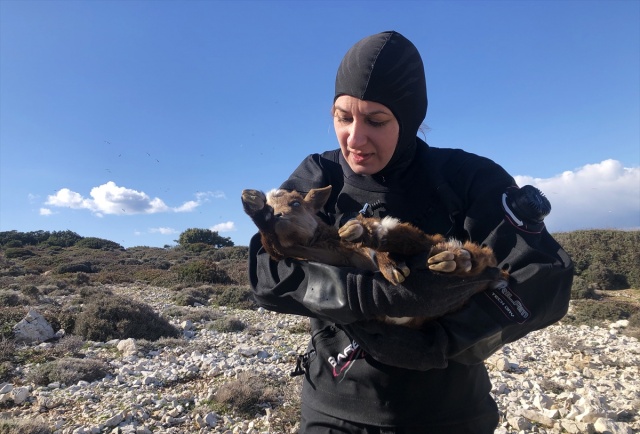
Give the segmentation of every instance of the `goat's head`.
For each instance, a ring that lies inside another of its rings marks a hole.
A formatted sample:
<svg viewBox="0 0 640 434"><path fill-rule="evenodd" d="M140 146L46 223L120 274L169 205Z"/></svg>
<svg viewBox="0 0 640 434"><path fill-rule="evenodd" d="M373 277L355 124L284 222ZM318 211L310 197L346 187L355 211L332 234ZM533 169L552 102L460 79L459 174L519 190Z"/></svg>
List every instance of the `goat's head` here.
<svg viewBox="0 0 640 434"><path fill-rule="evenodd" d="M267 204L273 208L274 218L275 219L273 228L278 239L283 247L288 247L299 244L306 245L312 240L316 231L318 225L318 221L316 215L323 207L329 198L331 191L331 186L327 186L319 189L311 189L304 197L296 191L288 191L280 189L270 191L267 195Z"/></svg>

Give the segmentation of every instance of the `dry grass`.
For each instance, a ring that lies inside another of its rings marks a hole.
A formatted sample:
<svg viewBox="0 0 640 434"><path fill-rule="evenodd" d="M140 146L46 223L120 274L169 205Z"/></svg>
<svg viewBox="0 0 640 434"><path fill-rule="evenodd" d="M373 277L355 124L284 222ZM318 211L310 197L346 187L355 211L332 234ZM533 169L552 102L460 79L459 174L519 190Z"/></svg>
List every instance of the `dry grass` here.
<svg viewBox="0 0 640 434"><path fill-rule="evenodd" d="M27 419L4 418L0 418L0 433L5 434L51 434L52 432L50 428L45 424L41 422Z"/></svg>

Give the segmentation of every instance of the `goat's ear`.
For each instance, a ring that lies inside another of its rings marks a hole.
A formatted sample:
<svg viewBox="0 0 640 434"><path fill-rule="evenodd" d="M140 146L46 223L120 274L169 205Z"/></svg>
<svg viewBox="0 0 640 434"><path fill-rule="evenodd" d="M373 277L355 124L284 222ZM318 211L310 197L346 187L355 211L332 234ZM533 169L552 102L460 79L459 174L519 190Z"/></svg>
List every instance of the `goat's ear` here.
<svg viewBox="0 0 640 434"><path fill-rule="evenodd" d="M331 185L325 187L316 189L311 189L304 198L305 202L312 206L315 211L317 212L321 210L329 199L331 193L332 187Z"/></svg>

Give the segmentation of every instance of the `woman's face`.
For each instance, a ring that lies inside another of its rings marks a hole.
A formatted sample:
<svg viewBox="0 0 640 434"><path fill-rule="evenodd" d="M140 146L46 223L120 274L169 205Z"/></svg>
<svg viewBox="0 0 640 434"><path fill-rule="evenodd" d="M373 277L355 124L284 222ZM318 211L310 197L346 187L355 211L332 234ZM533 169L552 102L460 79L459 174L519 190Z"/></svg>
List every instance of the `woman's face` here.
<svg viewBox="0 0 640 434"><path fill-rule="evenodd" d="M372 175L383 169L391 159L396 148L399 137L399 124L392 112L385 106L379 103L362 100L346 95L342 95L336 99L333 110L334 122L334 127L339 144L344 157L353 171L358 174L365 175Z"/></svg>

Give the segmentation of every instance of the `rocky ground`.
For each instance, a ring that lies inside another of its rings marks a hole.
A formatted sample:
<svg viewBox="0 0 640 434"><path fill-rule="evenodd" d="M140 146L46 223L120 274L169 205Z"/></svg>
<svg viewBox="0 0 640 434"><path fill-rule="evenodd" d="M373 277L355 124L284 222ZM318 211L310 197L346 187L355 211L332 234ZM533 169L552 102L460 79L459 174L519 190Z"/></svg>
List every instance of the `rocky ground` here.
<svg viewBox="0 0 640 434"><path fill-rule="evenodd" d="M241 332L218 332L204 323L181 323L185 336L183 343L150 350L132 340L87 343L83 350L85 359L99 358L108 362L112 373L99 381L36 387L32 384L0 384L0 418L34 424L40 422L58 434L108 433L296 433L297 394L301 377L290 377L295 355L304 351L307 343L306 319L263 311L239 311L228 309L225 314L234 316L251 326ZM559 324L535 333L505 347L487 361L493 383L493 393L502 414L502 421L495 434L546 433L640 433L640 342L624 335L625 321L620 321L607 327L595 328ZM256 376L277 385L277 402L250 416L212 405L214 394L231 381L248 382ZM159 311L168 308L168 289L122 286L113 289L132 298L139 298ZM25 375L34 368L33 364L22 367Z"/></svg>

